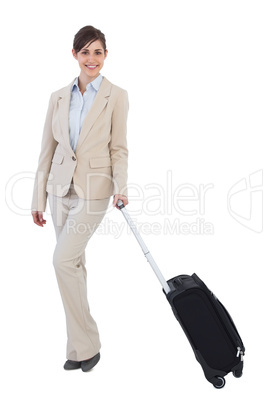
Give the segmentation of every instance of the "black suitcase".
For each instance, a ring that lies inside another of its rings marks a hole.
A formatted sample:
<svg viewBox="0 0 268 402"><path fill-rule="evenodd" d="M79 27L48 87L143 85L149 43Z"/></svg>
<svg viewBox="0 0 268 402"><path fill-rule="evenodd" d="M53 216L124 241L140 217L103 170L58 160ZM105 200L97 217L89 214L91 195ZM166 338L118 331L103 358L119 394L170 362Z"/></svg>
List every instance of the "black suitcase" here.
<svg viewBox="0 0 268 402"><path fill-rule="evenodd" d="M196 359L202 366L206 379L210 382L217 388L222 388L225 384L224 376L231 372L238 378L242 376L243 368L243 358L245 351L244 345L232 319L223 305L201 280L195 273L191 276L187 275L180 275L167 281L171 291L166 294L168 300L176 317L180 323L193 349Z"/></svg>
<svg viewBox="0 0 268 402"><path fill-rule="evenodd" d="M175 316L180 323L193 349L196 358L202 367L206 379L216 388L223 388L225 384L225 376L231 371L236 378L241 377L243 372L243 358L245 351L244 345L232 319L223 305L201 280L196 274L191 275L180 275L171 279L166 282L162 274L137 230L126 209L120 200L118 205L131 229L139 243L148 261L153 269L161 284L167 299L171 306Z"/></svg>

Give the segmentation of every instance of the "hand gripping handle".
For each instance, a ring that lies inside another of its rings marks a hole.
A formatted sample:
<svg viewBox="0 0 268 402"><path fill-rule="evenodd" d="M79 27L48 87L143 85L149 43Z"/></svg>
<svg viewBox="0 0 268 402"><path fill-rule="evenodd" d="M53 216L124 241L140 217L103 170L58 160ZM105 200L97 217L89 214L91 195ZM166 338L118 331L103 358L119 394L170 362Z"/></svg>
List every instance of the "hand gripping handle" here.
<svg viewBox="0 0 268 402"><path fill-rule="evenodd" d="M171 290L152 256L149 251L140 234L137 229L128 212L124 206L123 202L120 200L118 200L117 204L128 224L131 230L135 236L144 254L161 284L166 294L168 294Z"/></svg>

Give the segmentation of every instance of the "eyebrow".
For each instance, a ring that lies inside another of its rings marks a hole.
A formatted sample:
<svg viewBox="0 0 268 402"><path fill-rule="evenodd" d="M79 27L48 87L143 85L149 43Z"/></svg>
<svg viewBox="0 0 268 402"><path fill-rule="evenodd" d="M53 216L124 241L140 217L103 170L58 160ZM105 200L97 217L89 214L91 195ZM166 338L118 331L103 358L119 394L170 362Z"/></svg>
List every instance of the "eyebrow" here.
<svg viewBox="0 0 268 402"><path fill-rule="evenodd" d="M94 51L101 51L104 49L94 49ZM83 48L82 51L88 51L88 48Z"/></svg>

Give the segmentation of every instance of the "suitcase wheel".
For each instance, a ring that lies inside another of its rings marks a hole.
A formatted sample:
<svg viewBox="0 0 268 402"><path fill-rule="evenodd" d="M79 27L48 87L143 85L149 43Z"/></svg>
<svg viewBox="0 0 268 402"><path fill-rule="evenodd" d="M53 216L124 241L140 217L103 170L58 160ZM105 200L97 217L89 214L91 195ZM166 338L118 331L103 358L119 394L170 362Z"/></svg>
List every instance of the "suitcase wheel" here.
<svg viewBox="0 0 268 402"><path fill-rule="evenodd" d="M242 375L243 374L242 369L238 370L233 371L233 376L237 378L240 378Z"/></svg>
<svg viewBox="0 0 268 402"><path fill-rule="evenodd" d="M219 376L216 376L213 381L213 386L218 389L219 389L224 387L226 382L224 378Z"/></svg>

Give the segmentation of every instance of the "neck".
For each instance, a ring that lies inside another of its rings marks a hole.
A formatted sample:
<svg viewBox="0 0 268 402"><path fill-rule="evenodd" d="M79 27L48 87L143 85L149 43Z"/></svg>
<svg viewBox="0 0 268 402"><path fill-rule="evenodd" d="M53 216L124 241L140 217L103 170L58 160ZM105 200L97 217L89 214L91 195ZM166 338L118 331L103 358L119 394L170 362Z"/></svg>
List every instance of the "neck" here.
<svg viewBox="0 0 268 402"><path fill-rule="evenodd" d="M78 85L81 93L83 94L86 90L87 85L91 82L95 80L98 77L90 77L83 75L85 74L80 73L79 77L78 78Z"/></svg>

